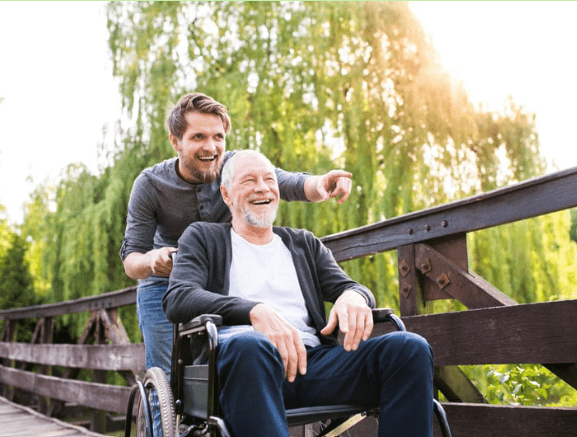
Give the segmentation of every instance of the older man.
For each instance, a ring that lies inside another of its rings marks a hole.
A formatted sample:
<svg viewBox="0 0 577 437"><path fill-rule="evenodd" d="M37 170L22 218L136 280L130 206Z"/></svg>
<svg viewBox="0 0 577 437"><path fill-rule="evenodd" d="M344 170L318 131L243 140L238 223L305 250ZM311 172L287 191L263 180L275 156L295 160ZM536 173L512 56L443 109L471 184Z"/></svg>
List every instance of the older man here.
<svg viewBox="0 0 577 437"><path fill-rule="evenodd" d="M166 319L162 310L161 301L168 287L168 277L172 268L171 252L175 251L178 239L188 225L196 221L227 222L231 219L230 212L222 200L219 190L221 166L234 152L225 152L226 136L231 127L231 121L225 107L210 97L199 93L194 93L182 97L169 113L167 120L170 141L178 156L144 170L135 181L129 201L126 230L120 254L127 274L131 279L138 279L137 308L140 327L144 337L146 361L146 367L160 367L169 375L172 344L172 326ZM333 170L324 175L315 176L299 173L291 173L276 169L282 199L289 201L321 201L337 196L340 203L349 196L351 184L350 173L340 170Z"/></svg>
<svg viewBox="0 0 577 437"><path fill-rule="evenodd" d="M217 365L220 388L220 402L225 420L235 437L288 437L285 408L337 404L380 405L379 436L432 436L432 398L433 359L430 347L422 337L404 331L369 339L373 327L370 307L374 305L372 292L349 278L340 268L327 248L308 231L273 227L279 200L279 191L274 168L264 156L252 151L238 152L223 169L221 193L232 214L232 224L194 223L186 229L179 241L179 252L163 302L168 319L174 322L184 322L202 313L220 314L226 327L221 328ZM345 334L343 346L338 345L332 335L337 326ZM323 301L334 302L327 324L324 313Z"/></svg>

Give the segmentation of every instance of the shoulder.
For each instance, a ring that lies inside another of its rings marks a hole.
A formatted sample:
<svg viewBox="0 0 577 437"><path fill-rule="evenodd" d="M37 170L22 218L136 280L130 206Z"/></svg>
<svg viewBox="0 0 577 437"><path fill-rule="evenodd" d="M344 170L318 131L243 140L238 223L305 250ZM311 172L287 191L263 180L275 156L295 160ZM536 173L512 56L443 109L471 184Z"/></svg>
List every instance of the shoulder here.
<svg viewBox="0 0 577 437"><path fill-rule="evenodd" d="M285 243L289 240L292 244L299 245L303 245L305 244L309 246L314 245L314 246L321 245L322 247L322 242L311 232L305 229L299 229L287 227L273 227L273 231L282 238Z"/></svg>
<svg viewBox="0 0 577 437"><path fill-rule="evenodd" d="M168 159L156 164L141 171L141 172L137 178L137 181L149 181L155 179L170 179L176 177L175 164L176 166L177 157Z"/></svg>
<svg viewBox="0 0 577 437"><path fill-rule="evenodd" d="M215 239L223 241L227 234L230 234L231 223L215 223L198 221L192 223L186 228L180 239L192 237L199 238L205 240Z"/></svg>

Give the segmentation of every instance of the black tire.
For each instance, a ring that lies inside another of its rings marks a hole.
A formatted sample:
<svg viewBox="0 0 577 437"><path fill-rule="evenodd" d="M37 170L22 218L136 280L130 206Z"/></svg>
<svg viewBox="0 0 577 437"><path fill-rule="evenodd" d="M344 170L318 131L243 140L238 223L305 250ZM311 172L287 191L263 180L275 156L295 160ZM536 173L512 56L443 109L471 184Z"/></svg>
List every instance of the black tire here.
<svg viewBox="0 0 577 437"><path fill-rule="evenodd" d="M152 394L154 389L157 393L161 418L163 437L177 437L176 424L176 420L173 397L167 377L163 370L157 367L152 367L146 373L143 382L148 398L148 402L152 410ZM139 402L138 414L136 430L137 437L147 437L145 418L142 408L142 402Z"/></svg>

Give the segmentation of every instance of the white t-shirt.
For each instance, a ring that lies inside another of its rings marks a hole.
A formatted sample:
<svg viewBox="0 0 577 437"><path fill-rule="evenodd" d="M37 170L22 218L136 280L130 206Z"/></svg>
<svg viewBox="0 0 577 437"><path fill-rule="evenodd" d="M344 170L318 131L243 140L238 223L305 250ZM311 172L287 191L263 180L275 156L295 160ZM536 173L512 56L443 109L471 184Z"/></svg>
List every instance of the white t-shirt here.
<svg viewBox="0 0 577 437"><path fill-rule="evenodd" d="M229 295L240 297L244 299L267 304L278 312L293 326L299 331L303 343L308 346L316 346L321 343L312 325L301 290L291 253L278 235L274 234L271 242L265 245L254 245L235 233L231 227L232 251L232 260L230 272L230 286ZM220 337L224 338L253 328L248 325L228 327L220 330Z"/></svg>

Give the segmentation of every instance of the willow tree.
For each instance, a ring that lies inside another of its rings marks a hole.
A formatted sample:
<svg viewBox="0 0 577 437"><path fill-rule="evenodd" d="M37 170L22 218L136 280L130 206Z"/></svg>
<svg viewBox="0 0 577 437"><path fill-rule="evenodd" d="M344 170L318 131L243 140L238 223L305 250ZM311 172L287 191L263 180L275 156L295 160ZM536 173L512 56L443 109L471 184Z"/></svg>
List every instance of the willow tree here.
<svg viewBox="0 0 577 437"><path fill-rule="evenodd" d="M133 181L142 169L174 155L164 124L166 110L183 94L200 90L227 105L234 125L228 139L228 149L258 148L284 169L320 173L339 166L353 172L353 192L346 204L282 204L278 224L307 228L321 236L357 227L526 179L543 172L533 116L511 102L500 112L491 112L472 106L461 84L444 71L434 50L405 2L110 2L107 9L110 48L127 121L115 131L115 148L100 151L107 163L96 176L76 164L64 170L58 183L39 187L28 208L22 236L30 236L35 279L48 302L97 294L133 284L125 275L118 253L125 227L126 207ZM527 279L532 284L501 285L513 297L532 286L537 298L545 298L546 290L559 289L566 266L556 271L553 265L560 259L570 259L571 251L563 242L555 256L547 257L542 253L558 239L555 228L565 226L563 217L552 226L548 221L529 221L525 228L504 228L471 237L472 266L487 278L516 280L518 272L531 272ZM397 298L396 258L390 254L344 263L347 272L373 289L380 304L395 306ZM525 250L515 239L530 233L531 246ZM136 323L131 323L132 333L137 336ZM516 255L506 256L507 247Z"/></svg>
<svg viewBox="0 0 577 437"><path fill-rule="evenodd" d="M152 157L152 162L172 155L163 125L165 108L180 96L191 91L203 91L228 106L233 122L228 148L258 148L284 169L322 172L339 165L355 174L352 197L342 206L293 204L280 207L281 224L310 229L319 235L330 234L491 189L540 174L544 168L539 153L534 118L512 102L497 114L473 107L461 84L444 71L436 54L405 2L148 2L112 3L108 6L108 23L115 75L119 76L124 107L136 126L129 143L138 149L125 152ZM395 259L382 256L345 263L350 274L373 287L382 302L394 303L396 274ZM472 242L474 257L480 267L495 253L495 238L513 240L506 229L496 236L481 236ZM514 259L528 268L532 261ZM500 261L495 269L508 268Z"/></svg>

